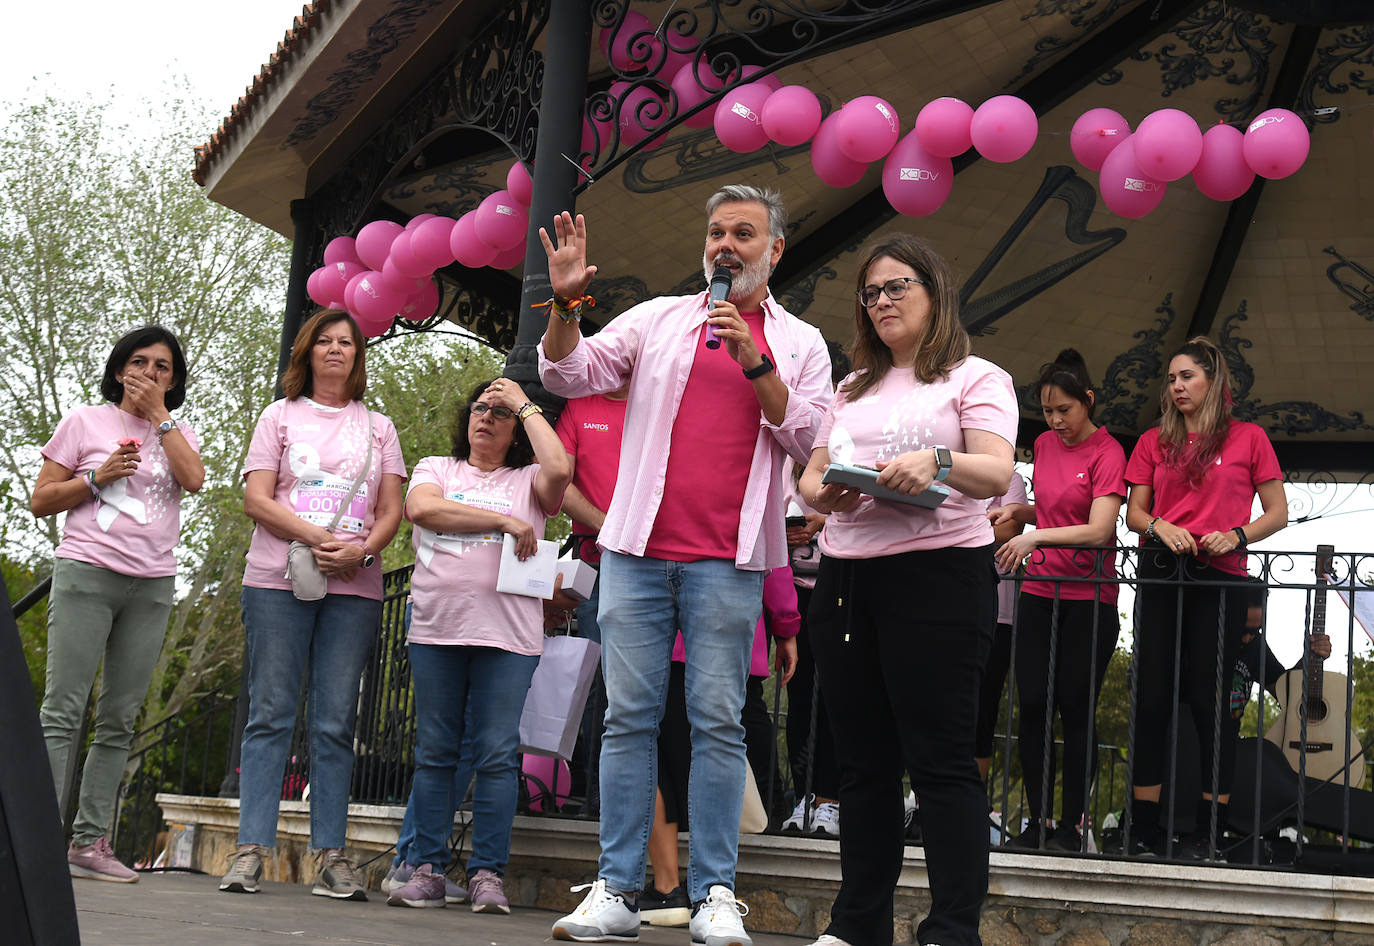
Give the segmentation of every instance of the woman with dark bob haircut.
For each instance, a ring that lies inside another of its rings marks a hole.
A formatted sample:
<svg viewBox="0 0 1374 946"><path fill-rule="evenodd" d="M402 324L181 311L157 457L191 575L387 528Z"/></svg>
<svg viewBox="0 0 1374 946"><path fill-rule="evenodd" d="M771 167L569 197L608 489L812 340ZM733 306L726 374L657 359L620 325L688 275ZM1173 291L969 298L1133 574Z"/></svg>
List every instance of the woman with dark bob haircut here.
<svg viewBox="0 0 1374 946"><path fill-rule="evenodd" d="M472 854L465 868L473 912L510 913L503 885L517 797L519 726L526 695L544 645L542 599L499 591L496 585L505 544L523 561L535 553L548 517L557 514L573 470L568 455L551 425L513 379L500 378L478 384L458 413L451 457L427 457L416 464L404 510L414 526L415 565L411 583L413 610L408 639L417 724L416 767L408 808L413 833L397 843L401 864L393 866L388 885L391 906L444 907L446 898L445 873L455 805L455 774L468 723L474 773Z"/></svg>
<svg viewBox="0 0 1374 946"><path fill-rule="evenodd" d="M181 494L200 490L205 476L194 431L170 415L185 400L186 364L177 338L162 326L149 325L124 334L110 353L101 387L106 404L77 408L64 416L42 451L44 461L31 497L31 509L37 517L67 512L62 539L57 547L49 602L46 688L40 714L57 795L64 799L69 758L102 657L103 669L93 740L85 763L68 859L71 876L134 883L139 877L116 859L108 840L116 797L137 720L162 643L173 601Z"/></svg>
<svg viewBox="0 0 1374 946"><path fill-rule="evenodd" d="M970 354L971 342L959 319L957 289L945 263L924 241L893 233L869 248L857 273L853 373L839 386L800 484L801 494L816 511L829 516L818 540L822 556L807 618L840 766L842 882L820 945L886 946L893 941L893 896L903 859L903 771L908 771L920 802L932 903L918 930L918 942L958 946L977 944L980 912L988 881L987 797L974 760L980 685L997 618L994 537L983 500L1006 493L1011 480L1018 411L1010 377L1001 368ZM878 484L915 496L934 486L949 493L935 509L877 498L821 480L832 461L879 469Z"/></svg>
<svg viewBox="0 0 1374 946"><path fill-rule="evenodd" d="M405 467L394 424L362 403L366 382L364 339L347 313L325 309L308 320L298 333L282 383L285 397L269 405L260 417L244 464L246 514L256 522L243 579L242 608L249 666L248 720L242 739L239 844L220 890L255 893L263 871L263 858L275 847L282 780L303 676L309 667L308 711L311 767L311 845L322 854L312 894L338 899L366 900L365 887L345 852L347 809L354 758L353 738L359 680L379 633L383 586L380 554L393 538L400 522ZM327 582L326 594L317 600L298 600L286 575L289 544L294 541L307 544Z"/></svg>

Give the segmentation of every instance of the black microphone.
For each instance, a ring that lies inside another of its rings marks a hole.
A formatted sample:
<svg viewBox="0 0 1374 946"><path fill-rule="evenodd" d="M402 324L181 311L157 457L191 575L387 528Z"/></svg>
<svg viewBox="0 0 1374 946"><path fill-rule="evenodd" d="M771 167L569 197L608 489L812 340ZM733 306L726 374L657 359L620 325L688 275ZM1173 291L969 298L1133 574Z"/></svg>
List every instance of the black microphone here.
<svg viewBox="0 0 1374 946"><path fill-rule="evenodd" d="M709 301L713 304L718 301L727 301L733 279L730 269L723 265L717 265L710 280L709 287ZM708 322L706 347L713 350L720 348L721 342L716 335L713 326Z"/></svg>

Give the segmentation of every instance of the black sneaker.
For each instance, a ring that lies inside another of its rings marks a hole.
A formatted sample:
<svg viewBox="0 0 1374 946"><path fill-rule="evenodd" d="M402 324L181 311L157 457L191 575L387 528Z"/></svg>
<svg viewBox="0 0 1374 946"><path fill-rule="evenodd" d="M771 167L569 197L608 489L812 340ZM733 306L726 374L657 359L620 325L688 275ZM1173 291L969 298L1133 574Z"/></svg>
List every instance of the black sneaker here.
<svg viewBox="0 0 1374 946"><path fill-rule="evenodd" d="M1030 822L1022 832L1008 842L1007 848L1023 850L1039 850L1046 846L1048 839L1042 823L1037 820Z"/></svg>
<svg viewBox="0 0 1374 946"><path fill-rule="evenodd" d="M1208 832L1186 832L1174 839L1171 856L1173 860L1189 862L1225 861L1223 850L1225 843L1224 836L1217 839L1218 851L1214 858L1211 851L1210 837Z"/></svg>
<svg viewBox="0 0 1374 946"><path fill-rule="evenodd" d="M1055 828L1046 841L1046 848L1053 851L1078 854L1083 852L1083 838L1079 831L1074 826L1061 824Z"/></svg>
<svg viewBox="0 0 1374 946"><path fill-rule="evenodd" d="M1140 833L1133 832L1130 839L1129 850L1123 845L1124 835L1120 828L1104 830L1102 837L1103 841L1102 854L1117 856L1140 857L1159 857L1160 853L1158 839L1143 837Z"/></svg>
<svg viewBox="0 0 1374 946"><path fill-rule="evenodd" d="M669 893L661 893L651 885L639 893L640 924L667 927L679 927L688 925L691 918L691 906L683 887L679 886Z"/></svg>

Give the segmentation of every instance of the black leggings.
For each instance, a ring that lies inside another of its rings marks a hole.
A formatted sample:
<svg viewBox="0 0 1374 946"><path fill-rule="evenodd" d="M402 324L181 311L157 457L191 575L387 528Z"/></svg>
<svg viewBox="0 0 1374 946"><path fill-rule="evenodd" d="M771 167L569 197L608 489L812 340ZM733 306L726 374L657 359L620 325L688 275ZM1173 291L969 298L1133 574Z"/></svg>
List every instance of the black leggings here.
<svg viewBox="0 0 1374 946"><path fill-rule="evenodd" d="M1050 817L1054 812L1045 806L1044 783L1048 780L1052 800L1056 768L1054 739L1046 740L1046 729L1057 709L1062 725L1064 764L1061 823L1077 826L1084 813L1088 775L1096 771L1095 711L1098 696L1120 632L1116 604L1086 600L1059 600L1022 592L1019 603L1015 655L1019 716L1019 752L1032 819ZM1054 609L1058 608L1056 629Z"/></svg>
<svg viewBox="0 0 1374 946"><path fill-rule="evenodd" d="M1137 669L1137 711L1133 781L1136 786L1153 786L1162 784L1174 706L1180 701L1189 707L1198 738L1198 770L1204 793L1212 793L1214 745L1217 757L1217 793L1228 794L1235 762L1236 728L1231 723L1228 701L1232 671L1241 647L1251 586L1245 577L1203 565L1191 557L1176 557L1159 543L1151 543L1142 548L1138 575L1141 581L1137 597L1136 653ZM1220 746L1213 738L1220 711ZM1177 669L1179 690L1175 693L1174 676ZM1218 689L1223 703L1218 706Z"/></svg>
<svg viewBox="0 0 1374 946"><path fill-rule="evenodd" d="M798 660L796 670L786 689L788 698L787 733L788 758L797 802L801 801L808 792L821 798L838 799L839 774L830 724L825 712L824 701L818 690L816 666L807 616L812 590L798 585L797 590L799 610L802 616L802 625L796 639ZM816 726L813 741L811 730L813 712ZM808 747L815 750L808 755Z"/></svg>
<svg viewBox="0 0 1374 946"><path fill-rule="evenodd" d="M975 757L980 759L992 757L996 725L1002 720L999 710L1010 663L1012 635L1012 625L997 623L991 650L986 664L980 692L978 719L975 737Z"/></svg>

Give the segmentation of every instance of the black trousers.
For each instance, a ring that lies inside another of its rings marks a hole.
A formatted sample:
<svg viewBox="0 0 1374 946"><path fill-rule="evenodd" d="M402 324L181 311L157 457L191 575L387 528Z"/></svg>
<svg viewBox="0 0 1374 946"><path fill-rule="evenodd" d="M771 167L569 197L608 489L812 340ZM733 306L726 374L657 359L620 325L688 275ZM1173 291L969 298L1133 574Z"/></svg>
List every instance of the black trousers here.
<svg viewBox="0 0 1374 946"><path fill-rule="evenodd" d="M1096 769L1095 711L1098 696L1120 632L1116 604L1086 600L1060 600L1056 606L1054 599L1022 592L1019 600L1016 647L1016 677L1019 708L1019 752L1031 814L1035 818L1052 817L1054 812L1044 807L1043 784L1047 775L1052 797L1056 768L1054 739L1046 739L1046 729L1056 710L1061 718L1064 747L1064 772L1061 822L1077 826L1084 812L1088 776Z"/></svg>
<svg viewBox="0 0 1374 946"><path fill-rule="evenodd" d="M1011 659L1012 625L997 623L980 690L978 719L975 738L975 757L980 758L989 758L993 755L996 725L1005 720L999 710Z"/></svg>
<svg viewBox="0 0 1374 946"><path fill-rule="evenodd" d="M809 614L814 648L840 766L842 880L827 932L855 945L888 946L893 942L893 897L903 861L903 771L909 772L920 803L932 907L917 931L918 942L948 946L977 946L980 913L989 880L985 792L973 757L980 685L996 622L995 574L991 545L977 549L949 548L860 560L823 559Z"/></svg>
<svg viewBox="0 0 1374 946"><path fill-rule="evenodd" d="M802 616L802 627L796 639L798 657L796 671L787 686L788 703L787 732L788 759L798 803L809 792L823 798L838 798L839 775L830 723L825 714L824 699L817 689L817 677L812 636L807 617L812 590L797 586L799 612ZM815 716L814 739L811 730L813 712Z"/></svg>
<svg viewBox="0 0 1374 946"><path fill-rule="evenodd" d="M1251 586L1246 578L1203 565L1191 557L1177 558L1163 546L1154 542L1142 548L1138 576L1142 580L1137 597L1136 659L1137 663L1137 718L1133 783L1138 786L1161 785L1169 746L1174 705L1180 701L1190 708L1198 744L1197 764L1204 793L1212 791L1215 754L1218 793L1229 793L1236 751L1236 728L1230 724L1229 697L1232 670L1240 650ZM1174 579L1160 583L1146 583L1150 579ZM1220 719L1220 740L1213 738ZM1192 764L1191 760L1179 760L1180 767ZM1175 671L1178 676L1178 691L1175 695Z"/></svg>

